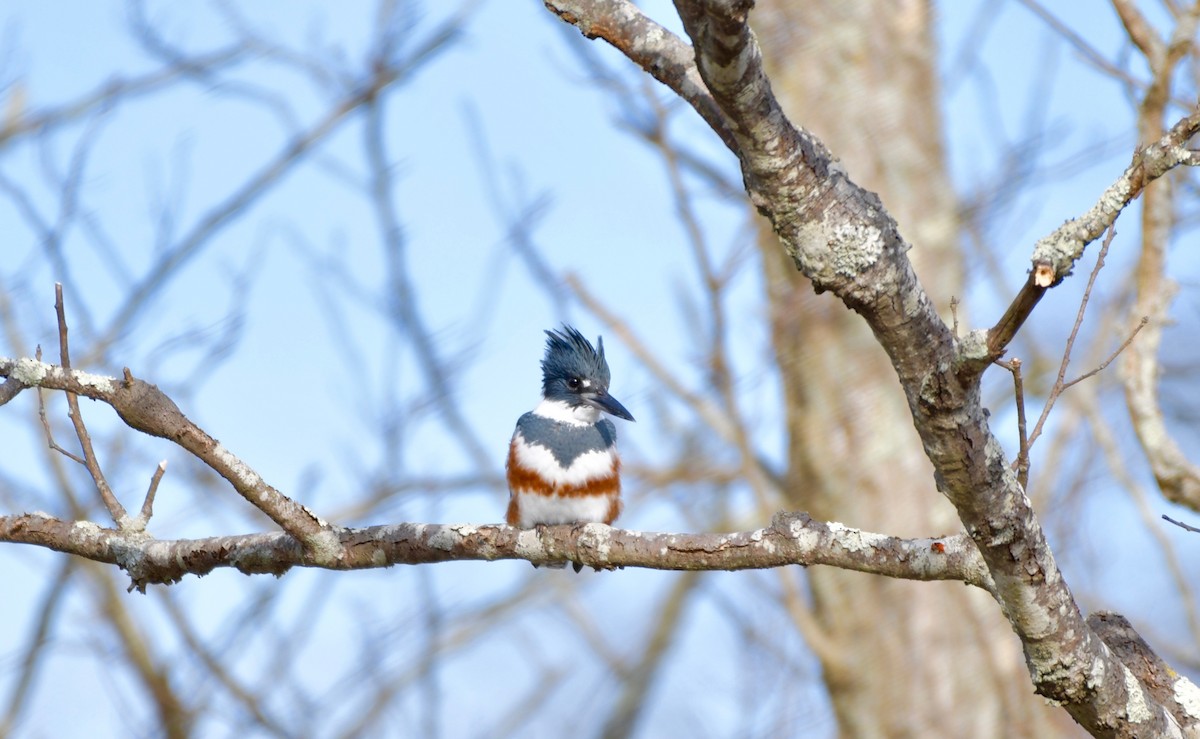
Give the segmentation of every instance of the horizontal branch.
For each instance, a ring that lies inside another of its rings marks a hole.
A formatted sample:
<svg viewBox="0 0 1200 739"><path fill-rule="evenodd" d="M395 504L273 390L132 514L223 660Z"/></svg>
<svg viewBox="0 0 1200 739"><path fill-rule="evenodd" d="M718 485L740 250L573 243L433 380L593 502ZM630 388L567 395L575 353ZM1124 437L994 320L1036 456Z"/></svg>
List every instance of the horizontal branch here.
<svg viewBox="0 0 1200 739"><path fill-rule="evenodd" d="M296 566L343 570L453 561L518 559L541 565L570 561L600 569L635 567L665 570L741 570L797 565L826 565L903 579L959 581L991 591L992 582L973 542L963 534L931 539L901 539L814 520L804 513L777 513L770 526L750 532L689 534L634 532L599 524L551 526L532 531L497 525L407 523L335 530L343 555L334 561L310 556L293 537L281 532L184 540L157 540L145 533L116 530L85 521L66 521L41 512L0 517L0 542L32 544L119 566L131 575L133 586L143 592L148 584L177 582L186 574L203 575L223 566L248 574L281 574Z"/></svg>

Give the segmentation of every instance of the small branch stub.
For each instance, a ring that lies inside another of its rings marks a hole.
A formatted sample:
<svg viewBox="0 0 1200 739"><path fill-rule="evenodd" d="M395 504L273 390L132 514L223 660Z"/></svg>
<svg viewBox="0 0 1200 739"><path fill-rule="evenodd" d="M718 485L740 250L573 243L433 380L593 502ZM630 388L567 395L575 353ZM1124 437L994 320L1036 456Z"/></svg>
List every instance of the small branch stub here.
<svg viewBox="0 0 1200 739"><path fill-rule="evenodd" d="M1048 288L1054 285L1055 281L1055 274L1053 266L1047 262L1039 262L1034 267L1034 283L1036 287Z"/></svg>

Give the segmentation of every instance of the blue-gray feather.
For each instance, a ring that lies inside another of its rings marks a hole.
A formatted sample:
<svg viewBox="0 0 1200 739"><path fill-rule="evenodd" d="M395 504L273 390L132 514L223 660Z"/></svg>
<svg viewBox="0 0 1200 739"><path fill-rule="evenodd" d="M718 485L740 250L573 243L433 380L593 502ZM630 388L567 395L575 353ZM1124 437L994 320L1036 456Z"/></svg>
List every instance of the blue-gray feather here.
<svg viewBox="0 0 1200 739"><path fill-rule="evenodd" d="M614 424L606 418L602 418L595 424L582 426L558 421L529 412L521 416L517 423L517 429L527 444L540 446L548 450L560 466L567 468L580 456L589 452L606 450L614 446L616 441L616 432Z"/></svg>

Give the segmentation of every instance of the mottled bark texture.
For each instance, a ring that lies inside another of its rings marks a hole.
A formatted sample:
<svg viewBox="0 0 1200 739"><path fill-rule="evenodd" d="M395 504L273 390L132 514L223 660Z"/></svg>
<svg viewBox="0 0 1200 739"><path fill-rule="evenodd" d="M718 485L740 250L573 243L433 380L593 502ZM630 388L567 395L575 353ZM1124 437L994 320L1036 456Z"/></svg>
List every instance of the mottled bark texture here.
<svg viewBox="0 0 1200 739"><path fill-rule="evenodd" d="M523 559L539 565L570 560L599 570L632 567L691 571L752 569L796 565L825 565L907 579L951 580L989 590L993 584L977 551L966 536L904 540L814 520L805 514L777 514L768 527L752 531L723 534L645 533L620 530L601 524L550 526L528 531L502 525L408 523L357 528L335 527L329 547L338 553L333 558L307 552L294 537L282 532L215 537L193 540L158 540L145 533L102 527L89 521L69 521L38 512L0 517L0 541L36 545L122 567L132 578L132 587L144 591L148 584L173 584L189 574L202 576L218 568L233 568L245 574L282 574L295 566L347 570L465 560Z"/></svg>
<svg viewBox="0 0 1200 739"><path fill-rule="evenodd" d="M928 3L917 0L903 2L770 0L758 4L752 17L772 86L788 116L821 139L840 160L851 180L877 194L913 246L909 256L940 313L949 316L949 298L962 295L962 262L954 197L943 150L932 20ZM834 662L824 664L825 678L843 737L921 736L1024 737L1072 736L1081 733L1068 718L1032 693L1017 639L992 600L981 591L876 578L824 567L808 571L814 613ZM809 511L815 518L907 535L961 529L952 505L933 493L933 470L923 451L905 398L895 390L895 372L868 325L829 296L818 296L784 251L766 223L760 241L771 306L772 332L787 403L789 507Z"/></svg>

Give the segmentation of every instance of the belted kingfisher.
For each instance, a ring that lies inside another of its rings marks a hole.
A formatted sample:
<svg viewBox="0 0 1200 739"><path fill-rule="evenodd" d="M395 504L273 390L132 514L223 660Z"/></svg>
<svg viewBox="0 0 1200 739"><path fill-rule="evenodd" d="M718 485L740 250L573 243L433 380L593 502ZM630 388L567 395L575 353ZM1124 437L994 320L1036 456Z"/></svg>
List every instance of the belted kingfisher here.
<svg viewBox="0 0 1200 739"><path fill-rule="evenodd" d="M610 373L600 338L595 349L579 331L564 324L562 331L548 330L545 356L541 363L543 375L542 403L518 419L510 445L506 466L510 497L505 520L510 525L525 529L538 525L595 522L612 523L621 512L619 469L614 423L601 416L602 412L633 422L633 416L608 392Z"/></svg>

